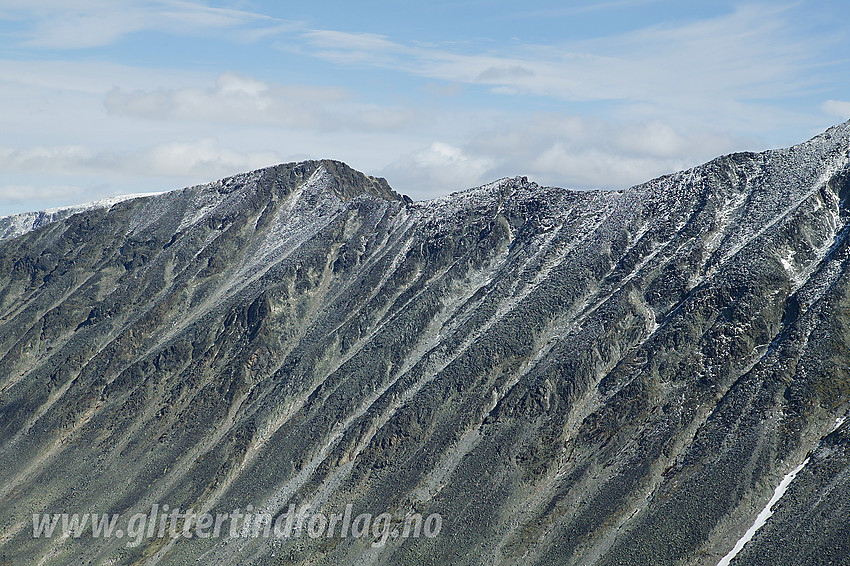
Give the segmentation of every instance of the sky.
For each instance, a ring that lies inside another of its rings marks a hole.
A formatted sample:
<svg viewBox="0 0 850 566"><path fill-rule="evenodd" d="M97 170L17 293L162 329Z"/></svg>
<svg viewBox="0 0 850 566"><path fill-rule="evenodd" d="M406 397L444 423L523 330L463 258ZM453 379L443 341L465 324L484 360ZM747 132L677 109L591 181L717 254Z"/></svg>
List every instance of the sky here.
<svg viewBox="0 0 850 566"><path fill-rule="evenodd" d="M759 3L725 1L603 0L598 2L467 0L419 2L396 0L284 2L237 0L0 0L0 215L87 202L115 195L172 190L279 163L322 158L338 159L367 174L385 177L396 190L420 201L506 177L524 175L541 184L577 189L626 187L736 151L754 151L797 144L850 117L850 3L836 0Z"/></svg>

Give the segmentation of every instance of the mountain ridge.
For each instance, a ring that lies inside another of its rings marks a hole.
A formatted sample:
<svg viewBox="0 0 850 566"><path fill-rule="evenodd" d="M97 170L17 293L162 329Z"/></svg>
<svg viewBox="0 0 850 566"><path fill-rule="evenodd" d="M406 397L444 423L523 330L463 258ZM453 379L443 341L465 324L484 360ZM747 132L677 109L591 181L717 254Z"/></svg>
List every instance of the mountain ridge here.
<svg viewBox="0 0 850 566"><path fill-rule="evenodd" d="M850 346L845 329L849 293L849 122L790 149L734 154L621 191L572 191L536 185L519 176L425 202L408 202L383 184L339 168L290 164L72 216L0 243L0 455L10 464L0 472L4 551L49 563L189 563L202 555L216 563L294 563L716 564L750 525L784 475L811 453L816 456L791 484L788 498L733 563L788 562L799 556L838 560L850 549L832 545L848 529L846 504L823 495L844 480L846 424L832 430L850 400ZM161 503L187 508L242 509L248 503L277 515L291 503L374 512L442 514L444 531L435 539L394 539L378 550L364 540L152 539L133 549L116 539L31 539L29 513L104 510L127 514ZM802 516L827 516L813 533L794 521ZM782 542L791 529L798 547Z"/></svg>
<svg viewBox="0 0 850 566"><path fill-rule="evenodd" d="M284 176L299 168L313 168L324 167L337 182L331 190L337 191L337 195L345 199L355 198L361 194L368 194L389 200L399 200L409 204L415 202L409 197L395 192L384 178L366 175L355 170L343 162L331 159L322 159L277 164L224 178L217 181L169 191L175 193L220 186L244 176L255 175L275 177L280 174ZM161 192L133 194L107 198L102 200L41 211L24 212L0 217L0 241L16 236L49 223L63 219L70 215L93 208L106 208L125 200L166 194ZM744 157L752 157L784 151L781 148L762 152L735 152L717 157L705 163L685 170L663 175L628 188L607 190L602 192L621 192L656 183L666 178L689 174L718 162ZM830 140L834 135L847 137L850 130L850 121L833 126L798 146L813 145L820 141ZM430 199L435 201L466 192L475 191L509 181L528 182L525 176L503 177L480 186L452 192L447 195ZM563 188L568 191L575 189Z"/></svg>

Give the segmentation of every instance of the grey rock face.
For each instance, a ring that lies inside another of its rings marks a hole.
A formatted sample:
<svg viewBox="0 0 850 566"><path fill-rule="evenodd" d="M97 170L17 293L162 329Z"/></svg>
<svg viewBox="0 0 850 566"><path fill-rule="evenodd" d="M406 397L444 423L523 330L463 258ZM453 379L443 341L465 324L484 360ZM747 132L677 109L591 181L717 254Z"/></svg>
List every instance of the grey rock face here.
<svg viewBox="0 0 850 566"><path fill-rule="evenodd" d="M736 559L740 564L846 562L848 466L845 426L830 432L850 400L850 245L850 122L793 148L757 154L736 154L620 192L576 192L507 179L428 202L411 202L377 180L330 161L282 165L201 186L87 210L0 242L0 515L2 552L28 564L526 564L716 564L753 522L784 474L811 456L771 518ZM356 513L391 513L396 526L411 512L443 517L436 537L392 538L376 547L374 537L146 538L136 547L116 537L33 538L32 513L119 513L122 521L157 504L196 510L254 509L278 517L293 503L339 513L350 503Z"/></svg>

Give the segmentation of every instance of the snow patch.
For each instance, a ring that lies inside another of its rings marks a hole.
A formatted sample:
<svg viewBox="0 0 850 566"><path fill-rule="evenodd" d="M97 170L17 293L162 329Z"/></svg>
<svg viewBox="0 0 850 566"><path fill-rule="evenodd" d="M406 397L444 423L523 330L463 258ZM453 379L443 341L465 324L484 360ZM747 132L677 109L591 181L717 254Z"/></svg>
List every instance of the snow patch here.
<svg viewBox="0 0 850 566"><path fill-rule="evenodd" d="M783 267L787 272L793 276L794 273L792 261L793 259L793 250L788 250L785 256L779 258L779 261Z"/></svg>
<svg viewBox="0 0 850 566"><path fill-rule="evenodd" d="M810 459L806 458L804 461L785 476L775 490L773 495L765 507L757 516L755 522L737 542L729 553L718 562L717 566L728 566L735 557L753 537L758 530L762 527L773 513L772 508L782 497L791 483L799 472L803 469Z"/></svg>

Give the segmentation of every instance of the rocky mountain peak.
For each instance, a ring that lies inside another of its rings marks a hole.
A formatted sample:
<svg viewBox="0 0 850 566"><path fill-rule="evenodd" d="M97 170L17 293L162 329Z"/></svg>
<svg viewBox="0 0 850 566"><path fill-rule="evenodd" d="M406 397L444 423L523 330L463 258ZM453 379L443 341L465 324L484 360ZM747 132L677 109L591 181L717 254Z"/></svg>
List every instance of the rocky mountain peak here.
<svg viewBox="0 0 850 566"><path fill-rule="evenodd" d="M168 207L171 220L179 220L178 227L196 221L205 214L232 214L240 207L259 207L283 198L311 180L313 192L326 194L342 201L348 201L363 195L404 204L412 202L410 198L394 192L385 179L366 175L339 161L329 160L311 160L277 165L228 177L217 181L164 193L115 197L87 204L0 217L0 241L19 236L29 231L64 219L75 214L110 208L125 201L143 199L146 203L143 208L149 212Z"/></svg>

